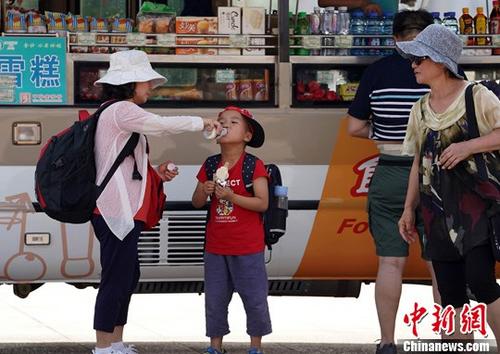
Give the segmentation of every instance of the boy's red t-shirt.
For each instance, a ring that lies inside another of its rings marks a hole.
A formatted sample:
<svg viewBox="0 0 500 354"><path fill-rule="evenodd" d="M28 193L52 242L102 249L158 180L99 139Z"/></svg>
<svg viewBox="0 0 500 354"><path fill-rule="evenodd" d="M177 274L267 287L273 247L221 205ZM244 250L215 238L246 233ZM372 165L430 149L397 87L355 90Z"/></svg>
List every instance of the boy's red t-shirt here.
<svg viewBox="0 0 500 354"><path fill-rule="evenodd" d="M265 246L264 239L264 229L261 213L249 210L225 200L218 200L213 194L210 208L210 219L207 225L206 238L206 251L214 254L225 255L243 255L257 253L263 251ZM237 194L248 197L254 196L247 192L243 182L242 171L245 153L243 153L239 160L229 171L229 187ZM267 177L267 173L264 165L262 161L257 158L253 179L254 180L260 177ZM207 176L205 170L205 164L203 164L197 176L198 181L202 183L207 182ZM222 165L221 161L218 167Z"/></svg>

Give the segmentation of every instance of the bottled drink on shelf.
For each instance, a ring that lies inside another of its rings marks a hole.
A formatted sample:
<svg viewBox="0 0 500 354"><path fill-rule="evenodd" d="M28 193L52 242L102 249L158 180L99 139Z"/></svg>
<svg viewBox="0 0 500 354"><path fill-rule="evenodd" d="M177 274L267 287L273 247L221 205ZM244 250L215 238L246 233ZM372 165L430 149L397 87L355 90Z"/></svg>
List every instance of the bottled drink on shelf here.
<svg viewBox="0 0 500 354"><path fill-rule="evenodd" d="M335 8L333 7L327 7L323 14L322 27L321 25L323 35L334 35L336 31L336 27ZM323 40L323 46L332 46L335 44L334 37L324 37ZM322 55L330 56L335 55L335 48L322 48ZM335 28L334 26L335 23Z"/></svg>
<svg viewBox="0 0 500 354"><path fill-rule="evenodd" d="M294 20L294 16L292 12L290 12L288 13L289 17L289 46L291 46L295 44L295 42L292 36L294 35L295 25ZM294 48L290 48L289 51L289 55L295 55L295 50Z"/></svg>
<svg viewBox="0 0 500 354"><path fill-rule="evenodd" d="M372 47L377 47L375 48L368 48L368 54L372 56L377 56L381 55L381 51L378 47L380 47L381 43L380 37L377 37L377 35L380 35L382 31L381 26L381 22L379 16L376 12L371 12L368 16L366 23L366 29L365 31L368 36L367 41L367 46Z"/></svg>
<svg viewBox="0 0 500 354"><path fill-rule="evenodd" d="M490 15L489 22L489 33L492 34L500 35L500 1L498 0L494 0L493 3L493 8ZM500 48L495 48L497 49L493 49L492 54L495 55L500 55ZM500 43L493 43L493 45L500 45Z"/></svg>
<svg viewBox="0 0 500 354"><path fill-rule="evenodd" d="M340 7L339 8L339 12L337 20L337 31L336 31L338 35L348 35L350 30L350 14L348 13L348 9L346 6L342 6ZM349 55L349 50L346 48L341 48L337 49L336 54L340 56L345 56Z"/></svg>
<svg viewBox="0 0 500 354"><path fill-rule="evenodd" d="M317 35L321 34L321 22L322 16L321 7L314 7L314 12L309 15L309 25L310 33L314 35ZM321 50L319 49L314 49L310 51L310 55L321 55Z"/></svg>
<svg viewBox="0 0 500 354"><path fill-rule="evenodd" d="M460 34L465 35L473 34L474 32L474 20L470 14L469 13L469 8L465 6L462 10L462 14L460 18L459 19L459 26ZM468 38L465 42L464 40L464 45L469 45L469 46L474 44L472 37L468 37Z"/></svg>
<svg viewBox="0 0 500 354"><path fill-rule="evenodd" d="M298 35L306 35L310 34L309 29L309 23L308 18L306 12L299 12L298 14L298 18L297 23L295 29L295 34ZM310 53L309 49L302 48L298 48L296 51L296 55L309 55ZM303 38L299 37L298 39L297 37L297 44L299 45L303 45Z"/></svg>
<svg viewBox="0 0 500 354"><path fill-rule="evenodd" d="M365 35L366 26L363 11L353 11L350 26L350 34L359 36L360 35ZM365 46L366 42L365 37L353 37L353 46ZM367 54L364 48L352 48L351 54L355 56L363 56Z"/></svg>
<svg viewBox="0 0 500 354"><path fill-rule="evenodd" d="M386 35L391 37L384 37L381 43L383 47L384 46L393 46L395 45L394 40L392 36L393 32L393 22L394 14L391 12L385 12L383 17L382 24L382 35ZM393 51L392 49L385 49L382 51L384 55L390 55L394 52Z"/></svg>
<svg viewBox="0 0 500 354"><path fill-rule="evenodd" d="M479 35L488 33L487 32L488 21L484 13L483 7L477 7L476 11L476 15L473 20L474 24L475 34ZM483 46L487 45L486 39L486 35L485 37L476 37L475 40L475 44L479 46Z"/></svg>
<svg viewBox="0 0 500 354"><path fill-rule="evenodd" d="M455 16L455 12L445 12L444 15L443 23L442 24L454 33L459 35L459 29L458 22Z"/></svg>
<svg viewBox="0 0 500 354"><path fill-rule="evenodd" d="M434 24L440 24L441 26L442 22L442 21L440 17L440 13L438 12L431 12L432 18L433 16Z"/></svg>

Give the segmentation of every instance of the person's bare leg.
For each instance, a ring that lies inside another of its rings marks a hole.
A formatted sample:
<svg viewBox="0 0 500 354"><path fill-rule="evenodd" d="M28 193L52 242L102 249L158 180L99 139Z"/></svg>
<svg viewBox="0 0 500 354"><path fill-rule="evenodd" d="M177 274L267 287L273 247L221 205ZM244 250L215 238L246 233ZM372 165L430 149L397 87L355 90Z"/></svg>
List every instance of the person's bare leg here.
<svg viewBox="0 0 500 354"><path fill-rule="evenodd" d="M113 343L122 342L123 342L123 336L124 326L117 326L114 328L113 337Z"/></svg>
<svg viewBox="0 0 500 354"><path fill-rule="evenodd" d="M114 336L114 332L110 333L111 332L97 331L96 332L96 347L99 348L105 348L110 347L112 342L113 342Z"/></svg>
<svg viewBox="0 0 500 354"><path fill-rule="evenodd" d="M223 337L211 337L210 340L210 346L215 349L221 352L222 352L222 345Z"/></svg>
<svg viewBox="0 0 500 354"><path fill-rule="evenodd" d="M379 257L379 264L376 281L375 290L375 298L380 327L381 333L381 339L380 346L394 342L395 322L401 294L402 286L402 275L406 261L406 257Z"/></svg>
<svg viewBox="0 0 500 354"><path fill-rule="evenodd" d="M431 281L433 297L434 303L439 304L441 304L441 298L437 284L437 282L434 270L431 261L426 261L426 264L429 271L431 277Z"/></svg>
<svg viewBox="0 0 500 354"><path fill-rule="evenodd" d="M100 331L96 331L96 336L97 342L96 347L99 348L103 348L110 347L112 343L122 342L123 340L123 334L124 326L116 326L115 328L114 326L114 330L112 333Z"/></svg>
<svg viewBox="0 0 500 354"><path fill-rule="evenodd" d="M500 344L499 346L500 340L500 298L488 305L487 306L487 321L495 337L497 345L497 347L500 351Z"/></svg>
<svg viewBox="0 0 500 354"><path fill-rule="evenodd" d="M255 348L259 350L260 351L262 351L262 338L261 336L257 337L251 336L250 339L250 346L251 348Z"/></svg>

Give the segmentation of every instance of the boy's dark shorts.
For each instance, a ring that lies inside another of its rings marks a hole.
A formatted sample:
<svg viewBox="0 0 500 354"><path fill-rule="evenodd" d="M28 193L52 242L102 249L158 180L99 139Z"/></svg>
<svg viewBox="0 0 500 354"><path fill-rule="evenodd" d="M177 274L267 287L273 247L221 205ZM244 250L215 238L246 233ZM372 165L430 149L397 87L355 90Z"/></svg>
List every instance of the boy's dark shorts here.
<svg viewBox="0 0 500 354"><path fill-rule="evenodd" d="M409 175L413 158L387 155L380 155L379 163L376 168L370 184L368 196L368 210L370 231L375 242L377 256L390 257L407 257L409 254L409 246L400 235L398 227L398 222L402 214L406 197ZM423 222L419 212L417 212L416 221L420 244L422 252L421 253L423 259L429 260L425 253L425 238L423 230Z"/></svg>

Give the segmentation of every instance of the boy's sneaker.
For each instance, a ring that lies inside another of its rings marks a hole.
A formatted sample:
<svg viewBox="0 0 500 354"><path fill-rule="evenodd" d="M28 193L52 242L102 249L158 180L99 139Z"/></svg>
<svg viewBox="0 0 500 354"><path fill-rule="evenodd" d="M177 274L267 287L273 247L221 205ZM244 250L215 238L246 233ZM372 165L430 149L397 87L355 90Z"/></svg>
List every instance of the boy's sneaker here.
<svg viewBox="0 0 500 354"><path fill-rule="evenodd" d="M222 349L222 352L219 351L212 347L208 347L203 353L204 354L227 354L226 350Z"/></svg>
<svg viewBox="0 0 500 354"><path fill-rule="evenodd" d="M376 354L397 354L397 347L392 343L388 343L390 344L385 344L382 346L379 345L381 344L377 344Z"/></svg>
<svg viewBox="0 0 500 354"><path fill-rule="evenodd" d="M248 354L263 354L263 352L258 350L259 349L254 348L250 348L248 351Z"/></svg>
<svg viewBox="0 0 500 354"><path fill-rule="evenodd" d="M118 350L113 350L113 349L111 350L107 353L112 354L126 354L124 353L123 352ZM96 354L96 350L92 350L92 354Z"/></svg>
<svg viewBox="0 0 500 354"><path fill-rule="evenodd" d="M125 345L123 348L119 349L119 352L123 354L138 354L139 352L137 348L136 349L134 345Z"/></svg>

